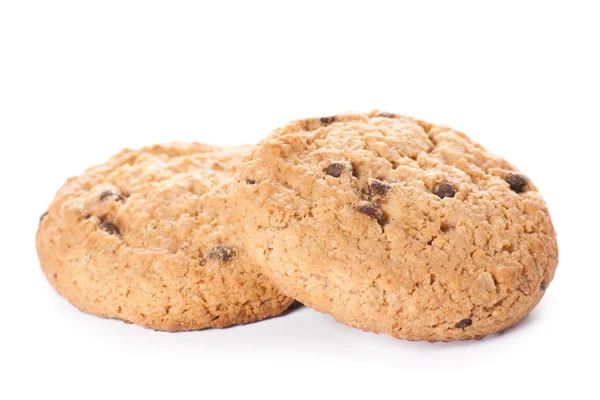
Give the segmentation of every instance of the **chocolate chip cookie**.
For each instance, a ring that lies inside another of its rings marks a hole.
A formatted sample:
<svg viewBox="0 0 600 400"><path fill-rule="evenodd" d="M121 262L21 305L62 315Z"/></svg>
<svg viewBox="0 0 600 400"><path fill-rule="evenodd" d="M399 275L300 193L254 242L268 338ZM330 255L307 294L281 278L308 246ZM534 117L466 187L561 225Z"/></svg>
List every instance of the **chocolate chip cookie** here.
<svg viewBox="0 0 600 400"><path fill-rule="evenodd" d="M195 143L172 143L133 150L124 150L103 164L92 168L65 183L41 218L36 240L40 262L48 280L58 292L81 310L99 316L119 319L158 330L173 331L195 330L210 327L218 328L255 321L280 314L293 302L277 290L247 257L245 248L240 244L234 228L228 220L232 199L229 194L233 174L248 147L223 148Z"/></svg>
<svg viewBox="0 0 600 400"><path fill-rule="evenodd" d="M556 235L546 206L532 181L503 159L489 152L459 131L403 116L375 111L367 114L351 114L296 121L275 131L252 151L238 169L232 193L237 202L234 212L237 224L244 232L243 241L251 256L284 292L316 310L332 314L339 321L361 329L412 340L444 341L474 339L499 332L519 321L538 303L553 278L558 258Z"/></svg>

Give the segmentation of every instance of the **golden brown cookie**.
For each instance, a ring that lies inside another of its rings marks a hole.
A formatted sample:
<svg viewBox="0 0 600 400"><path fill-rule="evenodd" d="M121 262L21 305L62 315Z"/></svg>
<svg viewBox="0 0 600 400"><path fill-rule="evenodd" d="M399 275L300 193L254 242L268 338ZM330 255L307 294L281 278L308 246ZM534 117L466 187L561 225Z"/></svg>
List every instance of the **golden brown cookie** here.
<svg viewBox="0 0 600 400"><path fill-rule="evenodd" d="M245 235L244 242L252 257L286 294L349 325L366 330L412 340L447 341L479 338L496 333L516 323L538 303L553 277L558 258L555 234L545 203L532 182L504 160L488 152L461 132L395 114L373 112L296 121L274 132L253 150L238 169L232 193L238 204L234 212Z"/></svg>
<svg viewBox="0 0 600 400"><path fill-rule="evenodd" d="M133 150L124 150L103 164L90 169L80 176L69 179L59 191L41 220L36 240L40 261L47 278L59 293L83 311L103 317L114 318L160 330L181 331L248 323L280 314L293 302L275 288L247 258L245 248L239 244L234 227L227 222L232 200L228 193L233 174L243 155L250 147L223 148L195 143L172 143Z"/></svg>

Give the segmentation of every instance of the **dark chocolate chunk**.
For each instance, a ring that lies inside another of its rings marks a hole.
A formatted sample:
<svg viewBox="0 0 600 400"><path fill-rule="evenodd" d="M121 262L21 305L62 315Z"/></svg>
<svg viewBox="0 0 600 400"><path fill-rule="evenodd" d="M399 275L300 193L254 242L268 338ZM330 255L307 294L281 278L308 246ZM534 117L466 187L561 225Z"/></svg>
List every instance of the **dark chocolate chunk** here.
<svg viewBox="0 0 600 400"><path fill-rule="evenodd" d="M110 198L114 198L116 202L117 201L123 201L124 197L119 193L114 192L109 190L108 190L101 193L99 199L100 201L104 201Z"/></svg>
<svg viewBox="0 0 600 400"><path fill-rule="evenodd" d="M325 125L330 124L336 121L336 116L331 116L327 117L324 117L320 118L320 122Z"/></svg>
<svg viewBox="0 0 600 400"><path fill-rule="evenodd" d="M41 224L43 220L48 214L49 212L47 211L43 213L39 218L39 224Z"/></svg>
<svg viewBox="0 0 600 400"><path fill-rule="evenodd" d="M119 231L117 227L113 224L109 222L102 222L99 227L104 230L108 233L112 235L119 234Z"/></svg>
<svg viewBox="0 0 600 400"><path fill-rule="evenodd" d="M544 281L543 279L540 285L541 290L544 291L546 290L547 286L545 279Z"/></svg>
<svg viewBox="0 0 600 400"><path fill-rule="evenodd" d="M390 190L391 186L391 185L386 182L376 179L372 179L369 183L369 192L371 196L378 195L384 195Z"/></svg>
<svg viewBox="0 0 600 400"><path fill-rule="evenodd" d="M251 179L247 179L246 182L246 184L250 185L254 185L256 182L255 180Z"/></svg>
<svg viewBox="0 0 600 400"><path fill-rule="evenodd" d="M372 218L377 219L378 221L383 219L383 212L381 208L376 204L367 202L363 202L358 206L357 210L362 213L367 215Z"/></svg>
<svg viewBox="0 0 600 400"><path fill-rule="evenodd" d="M375 115L378 117L391 118L395 118L395 115L393 113L385 112L380 112Z"/></svg>
<svg viewBox="0 0 600 400"><path fill-rule="evenodd" d="M343 172L347 169L351 169L351 168L348 163L344 162L334 162L325 168L324 172L328 175L338 178L340 177Z"/></svg>
<svg viewBox="0 0 600 400"><path fill-rule="evenodd" d="M528 182L527 178L525 176L516 174L510 174L506 176L505 180L509 185L511 190L512 190L517 193L521 193L525 190L524 189Z"/></svg>
<svg viewBox="0 0 600 400"><path fill-rule="evenodd" d="M463 319L455 324L455 328L464 328L472 325L472 320L470 319Z"/></svg>
<svg viewBox="0 0 600 400"><path fill-rule="evenodd" d="M221 246L216 246L212 248L208 254L208 258L213 259L224 261L228 261L229 260L235 256L235 251L232 249L227 247Z"/></svg>
<svg viewBox="0 0 600 400"><path fill-rule="evenodd" d="M456 190L453 184L446 181L442 181L438 186L435 192L435 194L439 196L440 198L451 197L451 198L455 196L456 192Z"/></svg>

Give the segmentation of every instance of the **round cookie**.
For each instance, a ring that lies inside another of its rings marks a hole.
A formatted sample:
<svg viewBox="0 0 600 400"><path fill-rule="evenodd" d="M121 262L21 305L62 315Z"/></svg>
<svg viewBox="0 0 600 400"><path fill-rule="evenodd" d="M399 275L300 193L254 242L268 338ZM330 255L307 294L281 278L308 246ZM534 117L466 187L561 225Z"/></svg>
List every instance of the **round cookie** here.
<svg viewBox="0 0 600 400"><path fill-rule="evenodd" d="M553 277L558 258L555 232L547 209L535 186L506 161L488 152L461 132L398 115L373 111L367 114L353 114L296 121L275 131L251 151L237 171L232 194L239 202L233 214L245 233L243 237L252 257L286 294L319 311L331 314L339 321L361 329L412 340L444 341L474 339L499 332L516 323L538 303Z"/></svg>
<svg viewBox="0 0 600 400"><path fill-rule="evenodd" d="M246 257L246 252L239 243L233 226L227 221L232 200L228 194L233 175L243 155L250 147L223 148L195 143L173 143L134 150L124 150L104 164L91 168L79 177L69 179L59 191L41 219L36 241L40 262L48 280L60 294L81 310L99 316L119 319L158 330L181 331L224 327L256 321L282 313L292 301L273 286Z"/></svg>

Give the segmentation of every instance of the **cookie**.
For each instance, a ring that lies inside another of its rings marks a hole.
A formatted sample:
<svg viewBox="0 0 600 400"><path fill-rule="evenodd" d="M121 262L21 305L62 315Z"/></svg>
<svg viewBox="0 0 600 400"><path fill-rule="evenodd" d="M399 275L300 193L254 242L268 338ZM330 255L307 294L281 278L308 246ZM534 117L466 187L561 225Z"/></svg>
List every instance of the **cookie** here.
<svg viewBox="0 0 600 400"><path fill-rule="evenodd" d="M159 330L170 331L196 330L210 327L219 328L256 321L282 313L293 301L278 291L247 257L245 248L239 244L234 227L227 221L233 200L229 195L230 183L242 156L250 147L223 148L195 143L172 143L133 150L124 150L103 164L90 169L80 176L69 179L57 193L47 212L42 215L36 239L39 258L46 277L58 292L81 310L101 317L114 318Z"/></svg>
<svg viewBox="0 0 600 400"><path fill-rule="evenodd" d="M275 131L250 153L237 171L232 193L238 203L234 213L250 255L286 294L319 311L331 314L339 321L361 329L411 340L443 341L477 339L506 329L524 317L539 301L553 278L558 256L556 237L546 205L531 180L503 159L492 154L460 132L399 115L374 111L367 114L352 114L296 121Z"/></svg>

